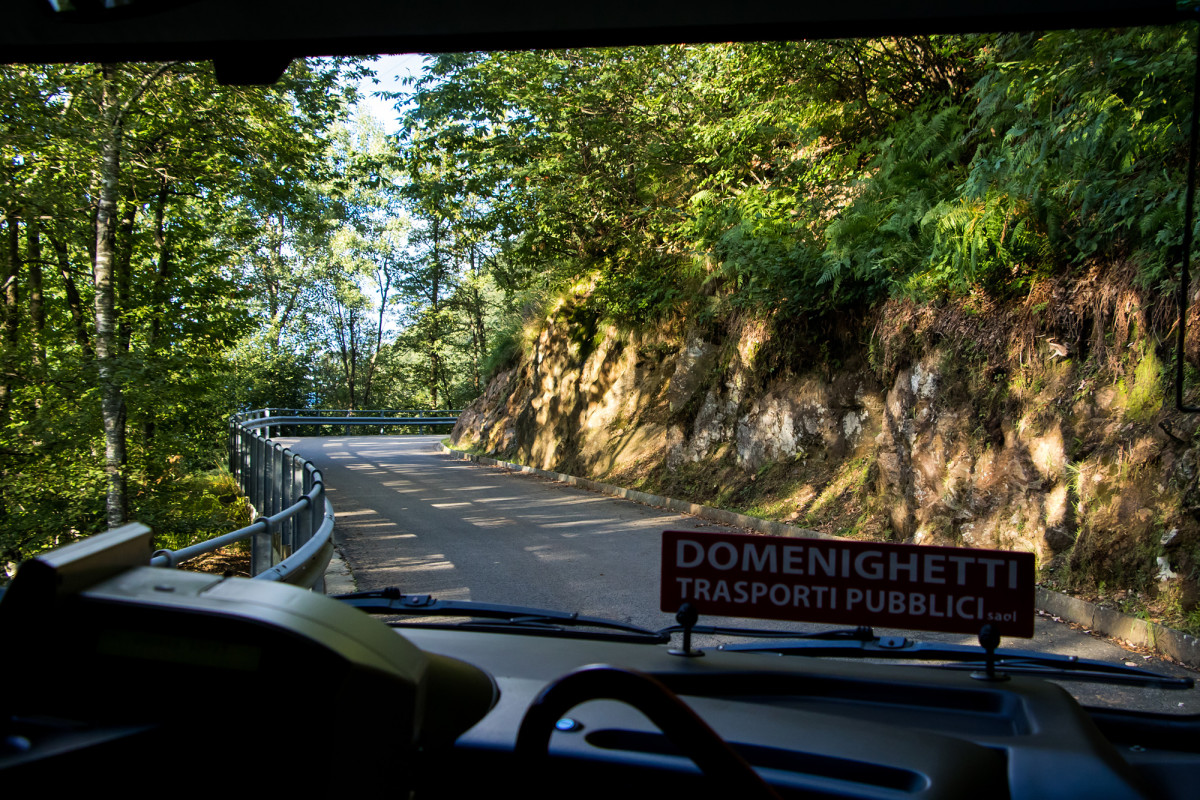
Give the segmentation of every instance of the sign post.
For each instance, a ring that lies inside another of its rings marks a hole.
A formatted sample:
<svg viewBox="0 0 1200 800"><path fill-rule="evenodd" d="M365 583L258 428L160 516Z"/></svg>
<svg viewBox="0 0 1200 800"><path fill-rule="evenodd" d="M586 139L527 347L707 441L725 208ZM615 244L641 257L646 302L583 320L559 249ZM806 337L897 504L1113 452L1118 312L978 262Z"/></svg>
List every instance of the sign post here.
<svg viewBox="0 0 1200 800"><path fill-rule="evenodd" d="M988 624L1000 635L1030 638L1034 633L1034 558L1033 553L819 539L799 539L754 535L663 531L661 610L673 613L690 602L701 614L976 634Z"/></svg>

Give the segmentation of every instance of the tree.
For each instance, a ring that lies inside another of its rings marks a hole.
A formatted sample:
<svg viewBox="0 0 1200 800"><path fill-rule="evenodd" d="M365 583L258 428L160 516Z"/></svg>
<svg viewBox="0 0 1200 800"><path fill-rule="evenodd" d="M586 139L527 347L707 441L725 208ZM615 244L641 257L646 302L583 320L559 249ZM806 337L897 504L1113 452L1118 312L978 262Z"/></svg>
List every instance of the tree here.
<svg viewBox="0 0 1200 800"><path fill-rule="evenodd" d="M211 464L228 398L229 352L250 324L244 281L228 256L237 249L251 249L259 231L230 223L228 210L271 195L284 206L311 175L310 160L325 149L324 133L344 108L343 76L358 67L346 62L297 63L276 88L219 87L207 64L0 67L0 82L11 98L0 124L4 248L0 262L14 292L6 297L0 345L9 402L0 440L0 492L11 526L0 542L5 558L19 558L61 535L74 536L117 523L146 502L146 488L183 465ZM106 452L102 464L95 464L95 449Z"/></svg>

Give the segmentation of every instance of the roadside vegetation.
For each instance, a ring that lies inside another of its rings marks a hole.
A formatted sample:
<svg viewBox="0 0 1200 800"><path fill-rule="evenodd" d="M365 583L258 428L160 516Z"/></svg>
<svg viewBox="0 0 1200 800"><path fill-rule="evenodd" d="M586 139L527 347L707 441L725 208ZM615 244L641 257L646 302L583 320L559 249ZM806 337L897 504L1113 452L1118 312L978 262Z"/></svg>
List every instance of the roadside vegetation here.
<svg viewBox="0 0 1200 800"><path fill-rule="evenodd" d="M225 419L235 410L266 406L351 408L460 406L476 394L498 291L471 262L469 245L442 232L444 208L409 192L405 169L422 170L372 118L354 116L355 88L370 68L355 60L300 60L272 87L221 87L208 64L0 66L0 90L6 99L0 134L0 581L28 556L135 518L153 526L161 546L179 547L247 524L246 511L222 465Z"/></svg>
<svg viewBox="0 0 1200 800"><path fill-rule="evenodd" d="M1043 580L1076 593L1128 604L1182 626L1194 625L1200 553L1184 451L1195 443L1196 424L1163 408L1171 389L1175 283L1182 237L1193 34L1180 28L908 39L445 56L432 59L409 116L411 136L457 154L457 191L483 198L500 284L525 293L524 317L508 321L493 372L552 357L546 336L570 336L570 351L556 367L563 382L597 369L589 354L636 341L646 371L701 341L717 348L699 381L748 412L752 392L795 376L868 373L883 391L922 358L936 356L941 404L963 414L963 456L978 466L994 462L1014 434L1034 442L1025 456L1029 469L1065 436L1042 478L1059 510L1041 563ZM960 543L965 516L896 517L895 476L879 473L877 450L827 458L819 453L751 467L733 447L714 447L698 462L671 463L666 449L613 466L578 452L569 421L585 407L563 388L563 426L555 459L626 483L847 535ZM614 451L631 443L630 426L694 425L707 397L701 390L684 406L610 424ZM971 497L978 506L1010 492L1001 476ZM1090 486L1062 479L1072 468L1087 474ZM515 455L529 445L517 417ZM953 505L953 491L933 505Z"/></svg>

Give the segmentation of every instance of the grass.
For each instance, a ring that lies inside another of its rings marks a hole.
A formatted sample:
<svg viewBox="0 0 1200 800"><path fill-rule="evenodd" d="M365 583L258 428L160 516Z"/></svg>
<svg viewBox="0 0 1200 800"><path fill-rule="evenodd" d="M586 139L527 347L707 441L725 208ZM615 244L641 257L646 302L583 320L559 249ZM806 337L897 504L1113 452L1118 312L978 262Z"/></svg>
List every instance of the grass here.
<svg viewBox="0 0 1200 800"><path fill-rule="evenodd" d="M1149 422L1162 406L1163 394L1161 379L1162 366L1152 346L1146 346L1140 356L1130 380L1122 378L1117 382L1118 404L1127 419L1136 422Z"/></svg>

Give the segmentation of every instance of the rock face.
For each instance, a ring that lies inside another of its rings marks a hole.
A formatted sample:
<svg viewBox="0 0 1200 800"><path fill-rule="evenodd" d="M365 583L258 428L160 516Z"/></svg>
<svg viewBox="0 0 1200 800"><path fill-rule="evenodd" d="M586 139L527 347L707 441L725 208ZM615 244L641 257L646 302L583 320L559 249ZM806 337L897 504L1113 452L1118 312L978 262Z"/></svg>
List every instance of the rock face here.
<svg viewBox="0 0 1200 800"><path fill-rule="evenodd" d="M1074 520L1070 517L1065 452L1061 429L1057 424L1043 432L1011 422L1001 422L1002 437L996 442L979 441L972 407L948 401L938 389L945 379L938 366L938 354L934 354L899 372L885 398L883 424L875 440L880 493L896 498L890 514L891 528L901 537L917 543L954 543L974 547L1028 550L1047 560L1074 543Z"/></svg>
<svg viewBox="0 0 1200 800"><path fill-rule="evenodd" d="M834 372L822 369L770 377L757 361L767 339L765 327L748 325L724 341L710 341L694 331L678 336L662 333L629 334L608 326L586 342L573 338L570 308L549 320L524 360L494 378L485 393L463 414L451 438L459 446L544 468L626 483L640 475L649 486L662 486L662 475L725 465L723 475L750 482L765 471L793 463L809 470L793 489L777 494L774 516L791 519L808 513L808 525L819 527L813 497L853 497L874 534L907 542L1024 550L1035 553L1045 576L1057 569L1081 579L1114 580L1194 597L1200 550L1196 519L1186 509L1187 498L1200 497L1195 452L1170 440L1157 425L1164 412L1142 406L1130 412L1135 387L1124 380L1098 387L1050 351L1035 354L1032 371L1014 376L966 368L947 347L931 347L883 376L863 362ZM829 495L846 464L856 464L857 484L840 495ZM716 489L688 499L709 503Z"/></svg>

